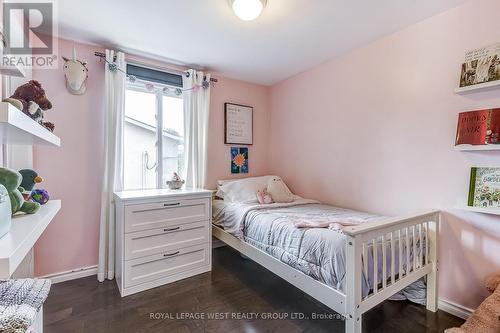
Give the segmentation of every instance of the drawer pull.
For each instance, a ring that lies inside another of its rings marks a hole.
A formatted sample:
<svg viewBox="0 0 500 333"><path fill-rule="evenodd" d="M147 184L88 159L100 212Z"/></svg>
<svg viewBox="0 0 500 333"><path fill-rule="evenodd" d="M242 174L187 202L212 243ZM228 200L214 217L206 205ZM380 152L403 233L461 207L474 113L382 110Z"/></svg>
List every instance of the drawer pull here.
<svg viewBox="0 0 500 333"><path fill-rule="evenodd" d="M180 203L175 203L173 204L166 204L162 205L165 207L155 208L139 210L135 210L131 212L133 213L142 213L147 212L158 211L168 209L168 207L180 206Z"/></svg>
<svg viewBox="0 0 500 333"><path fill-rule="evenodd" d="M176 252L168 254L165 254L162 256L167 257L168 257L176 255L180 253L180 251L176 251Z"/></svg>
<svg viewBox="0 0 500 333"><path fill-rule="evenodd" d="M180 227L175 227L173 228L168 228L164 229L164 232L175 231L180 229Z"/></svg>

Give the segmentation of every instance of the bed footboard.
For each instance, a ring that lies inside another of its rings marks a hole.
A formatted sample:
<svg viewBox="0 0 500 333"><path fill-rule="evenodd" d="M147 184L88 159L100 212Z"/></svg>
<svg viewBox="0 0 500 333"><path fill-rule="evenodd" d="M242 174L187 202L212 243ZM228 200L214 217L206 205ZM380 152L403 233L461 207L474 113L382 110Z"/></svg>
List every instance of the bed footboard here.
<svg viewBox="0 0 500 333"><path fill-rule="evenodd" d="M362 314L412 283L425 276L427 280L427 309L433 312L437 311L437 287L438 249L439 211L431 211L409 216L392 218L371 223L343 228L347 236L346 253L346 333L361 333ZM373 269L373 276L369 294L363 297L362 288L363 278L370 275L369 269ZM367 258L373 256L373 267L369 267Z"/></svg>

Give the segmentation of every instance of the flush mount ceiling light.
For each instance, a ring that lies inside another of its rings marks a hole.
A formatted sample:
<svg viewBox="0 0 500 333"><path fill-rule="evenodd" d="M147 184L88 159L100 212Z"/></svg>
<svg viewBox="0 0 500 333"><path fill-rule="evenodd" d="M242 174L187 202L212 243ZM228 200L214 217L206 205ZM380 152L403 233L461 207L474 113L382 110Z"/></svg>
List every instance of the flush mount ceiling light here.
<svg viewBox="0 0 500 333"><path fill-rule="evenodd" d="M236 15L238 17L242 20L246 21L250 21L256 19L261 13L263 9L267 4L267 0L230 0L231 7Z"/></svg>

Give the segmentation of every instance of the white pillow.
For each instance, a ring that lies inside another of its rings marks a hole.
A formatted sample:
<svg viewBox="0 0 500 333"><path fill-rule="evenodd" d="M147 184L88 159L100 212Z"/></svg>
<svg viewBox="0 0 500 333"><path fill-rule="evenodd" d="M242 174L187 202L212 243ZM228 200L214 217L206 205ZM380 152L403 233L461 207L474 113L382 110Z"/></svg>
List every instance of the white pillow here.
<svg viewBox="0 0 500 333"><path fill-rule="evenodd" d="M274 177L268 180L267 189L268 192L271 196L274 202L279 203L288 203L294 201L294 196L282 179L279 177Z"/></svg>
<svg viewBox="0 0 500 333"><path fill-rule="evenodd" d="M217 195L224 198L225 201L230 202L237 202L241 203L245 202L247 203L258 202L257 197L257 191L261 190L266 188L267 184L270 179L275 178L275 176L263 176L259 177L252 177L233 180L218 180L218 185L219 183Z"/></svg>
<svg viewBox="0 0 500 333"><path fill-rule="evenodd" d="M220 198L224 199L225 194L223 190L222 191L222 186L225 184L235 181L239 180L237 179L230 179L226 180L217 180L217 187L216 196Z"/></svg>

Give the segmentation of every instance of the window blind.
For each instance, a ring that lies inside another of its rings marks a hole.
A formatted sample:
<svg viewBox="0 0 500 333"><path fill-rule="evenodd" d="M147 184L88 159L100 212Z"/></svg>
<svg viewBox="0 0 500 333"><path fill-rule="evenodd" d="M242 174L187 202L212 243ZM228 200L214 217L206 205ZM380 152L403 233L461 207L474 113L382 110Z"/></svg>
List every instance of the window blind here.
<svg viewBox="0 0 500 333"><path fill-rule="evenodd" d="M131 64L127 64L127 74L132 75L139 79L163 84L182 88L183 84L181 75L161 71Z"/></svg>

